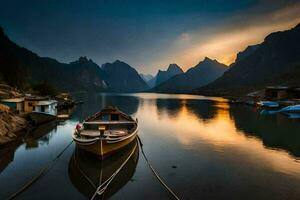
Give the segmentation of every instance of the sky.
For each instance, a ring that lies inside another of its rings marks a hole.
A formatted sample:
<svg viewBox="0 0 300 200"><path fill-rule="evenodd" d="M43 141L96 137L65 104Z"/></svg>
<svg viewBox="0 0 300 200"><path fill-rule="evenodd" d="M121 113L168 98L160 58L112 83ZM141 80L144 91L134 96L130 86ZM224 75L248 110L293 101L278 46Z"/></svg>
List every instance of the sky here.
<svg viewBox="0 0 300 200"><path fill-rule="evenodd" d="M76 60L81 56L87 56L99 65L119 59L129 64L140 72L155 74L158 69L166 69L170 63L176 63L185 70L197 64L207 56L220 62L227 64L234 62L236 54L250 45L261 43L266 36L271 32L289 29L300 23L300 0L294 0L170 0L91 0L86 1L72 0L0 0L0 24L10 38L18 44L29 49L43 57L52 57L59 61L68 63Z"/></svg>

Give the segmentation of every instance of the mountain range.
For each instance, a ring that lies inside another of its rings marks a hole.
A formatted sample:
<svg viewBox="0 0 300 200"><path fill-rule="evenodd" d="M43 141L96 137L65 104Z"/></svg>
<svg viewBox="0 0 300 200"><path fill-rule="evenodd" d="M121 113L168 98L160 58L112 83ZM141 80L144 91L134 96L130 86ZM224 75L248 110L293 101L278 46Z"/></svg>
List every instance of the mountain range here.
<svg viewBox="0 0 300 200"><path fill-rule="evenodd" d="M145 74L141 73L139 74L143 80L147 83L149 81L154 78L154 76L150 74Z"/></svg>
<svg viewBox="0 0 300 200"><path fill-rule="evenodd" d="M0 80L4 81L13 86L24 88L46 81L60 90L73 91L87 90L100 91L134 92L146 90L149 88L143 79L141 78L136 70L127 64L118 60L113 63L107 63L100 67L90 59L81 56L78 60L68 64L59 62L54 59L46 57L41 57L31 51L16 44L9 39L5 34L2 28L0 28Z"/></svg>
<svg viewBox="0 0 300 200"><path fill-rule="evenodd" d="M146 82L150 88L153 88L158 85L166 81L174 76L179 74L184 73L182 69L176 64L170 64L167 69L168 70L161 70L160 68L155 76L149 75L140 74L141 76Z"/></svg>
<svg viewBox="0 0 300 200"><path fill-rule="evenodd" d="M261 89L269 85L275 85L300 86L300 24L289 30L272 33L266 37L261 44L248 46L245 50L238 53L235 62L229 66L229 67L207 57L197 65L189 69L185 73L177 64L170 64L166 71L159 70L156 76L139 74L135 69L126 63L118 60L112 63L105 63L101 67L91 60L85 57L81 57L76 61L68 63L61 63L54 59L47 57L42 57L31 51L18 45L10 40L5 34L0 26L0 81L5 82L13 86L24 89L43 82L47 82L62 91L75 91L86 90L109 92L139 92L143 91L169 93L193 93L207 95L227 96L234 95L243 95L253 91Z"/></svg>
<svg viewBox="0 0 300 200"><path fill-rule="evenodd" d="M247 47L244 51L239 53L236 60L224 74L224 75L206 86L198 88L195 92L200 94L225 96L228 95L243 95L253 91L261 89L269 85L300 86L300 23L297 26L289 30L272 33L266 37L262 43L257 45Z"/></svg>
<svg viewBox="0 0 300 200"><path fill-rule="evenodd" d="M202 86L207 84L221 76L228 68L229 67L214 60L211 59L207 57L202 61L200 62L195 66L191 68L184 73L180 73L176 75L162 83L155 86L151 91L157 92L168 93L189 93L193 91L195 89Z"/></svg>

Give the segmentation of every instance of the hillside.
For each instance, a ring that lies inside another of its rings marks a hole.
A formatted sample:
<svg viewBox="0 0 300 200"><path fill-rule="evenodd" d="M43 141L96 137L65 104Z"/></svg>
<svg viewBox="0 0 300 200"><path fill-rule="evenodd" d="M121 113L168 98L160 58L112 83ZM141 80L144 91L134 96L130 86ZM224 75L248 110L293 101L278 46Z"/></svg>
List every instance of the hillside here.
<svg viewBox="0 0 300 200"><path fill-rule="evenodd" d="M235 63L231 65L230 69L224 73L224 75L207 86L197 89L196 92L201 94L216 95L241 95L259 89L263 88L268 85L276 84L281 85L287 85L300 86L299 72L300 62L300 24L290 30L273 33L267 36L261 44L255 46L255 48L248 47L245 51L240 53Z"/></svg>

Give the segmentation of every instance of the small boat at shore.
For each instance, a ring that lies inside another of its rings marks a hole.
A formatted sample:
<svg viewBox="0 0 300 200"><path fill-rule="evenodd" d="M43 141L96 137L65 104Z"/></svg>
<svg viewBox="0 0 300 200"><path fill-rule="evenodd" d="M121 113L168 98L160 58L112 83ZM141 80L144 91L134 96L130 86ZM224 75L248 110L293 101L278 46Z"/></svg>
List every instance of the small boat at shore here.
<svg viewBox="0 0 300 200"><path fill-rule="evenodd" d="M120 150L124 147L131 143L136 138L138 130L138 125L137 120L134 120L131 116L127 115L116 108L109 106L89 117L81 124L77 124L77 125L72 135L74 141L75 141L79 148L97 155L100 159L104 159L109 156Z"/></svg>
<svg viewBox="0 0 300 200"><path fill-rule="evenodd" d="M289 106L283 108L278 112L287 113L296 113L300 114L300 103L299 105L295 105Z"/></svg>
<svg viewBox="0 0 300 200"><path fill-rule="evenodd" d="M256 103L258 104L257 105L261 107L270 108L278 108L279 107L279 103L271 101L260 101Z"/></svg>

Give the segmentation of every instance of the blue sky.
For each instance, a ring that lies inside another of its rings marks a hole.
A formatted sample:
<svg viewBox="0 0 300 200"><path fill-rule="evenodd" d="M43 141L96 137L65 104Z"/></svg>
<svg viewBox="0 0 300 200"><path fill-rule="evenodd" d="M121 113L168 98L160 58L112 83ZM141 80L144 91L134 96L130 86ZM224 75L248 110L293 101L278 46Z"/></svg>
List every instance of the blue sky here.
<svg viewBox="0 0 300 200"><path fill-rule="evenodd" d="M71 62L82 56L87 56L100 65L106 62L111 62L117 59L125 61L141 72L154 74L159 68L164 69L170 63L177 63L185 70L199 62L206 56L216 59L227 64L234 62L235 54L250 45L261 42L266 35L273 31L289 29L300 22L300 1L292 0L199 0L173 1L153 0L149 1L135 0L105 0L99 1L91 0L87 1L69 0L19 0L1 1L0 12L0 25L4 27L6 33L15 42L43 56L52 57L62 62Z"/></svg>

